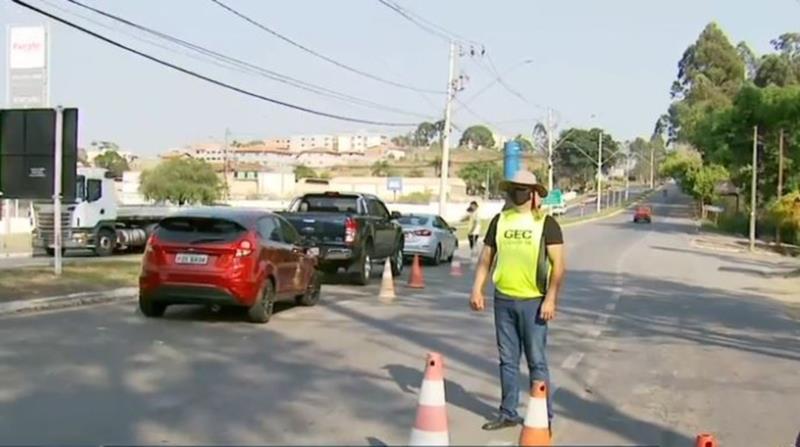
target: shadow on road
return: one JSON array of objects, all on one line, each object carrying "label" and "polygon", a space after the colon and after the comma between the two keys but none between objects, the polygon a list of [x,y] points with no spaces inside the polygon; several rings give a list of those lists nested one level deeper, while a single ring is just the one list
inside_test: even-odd
[{"label": "shadow on road", "polygon": [[[451,380],[445,379],[445,394],[448,405],[454,405],[486,419],[493,417],[497,412],[495,408],[487,404],[468,391],[461,385]],[[391,364],[383,367],[404,393],[418,393],[420,385],[423,379],[423,372],[419,370],[403,365],[397,364]]]}]

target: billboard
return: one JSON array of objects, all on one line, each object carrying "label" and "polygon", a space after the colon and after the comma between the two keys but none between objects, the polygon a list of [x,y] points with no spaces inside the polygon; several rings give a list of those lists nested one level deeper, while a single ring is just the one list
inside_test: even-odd
[{"label": "billboard", "polygon": [[[54,189],[55,161],[55,135],[56,113],[55,109],[17,109],[15,110],[0,110],[0,190],[3,198],[18,199],[52,199]],[[62,196],[65,201],[74,201],[76,192],[78,109],[68,109],[63,110],[62,155]]]},{"label": "billboard", "polygon": [[43,26],[10,26],[7,31],[8,39],[8,71],[7,75],[8,83],[8,106],[12,108],[38,108],[47,107],[49,102],[48,45],[47,29]]}]

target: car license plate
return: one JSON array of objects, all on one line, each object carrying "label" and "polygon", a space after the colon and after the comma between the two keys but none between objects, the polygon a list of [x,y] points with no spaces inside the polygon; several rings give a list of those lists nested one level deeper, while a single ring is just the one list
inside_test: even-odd
[{"label": "car license plate", "polygon": [[204,265],[208,263],[208,255],[202,254],[196,254],[180,253],[176,255],[175,262],[179,264]]}]

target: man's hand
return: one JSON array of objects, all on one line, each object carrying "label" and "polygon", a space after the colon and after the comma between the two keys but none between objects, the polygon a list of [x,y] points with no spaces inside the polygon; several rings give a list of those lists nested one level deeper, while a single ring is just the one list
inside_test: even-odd
[{"label": "man's hand", "polygon": [[484,295],[482,291],[476,291],[474,290],[471,295],[470,302],[470,307],[475,311],[479,312],[485,310],[485,299]]},{"label": "man's hand", "polygon": [[540,307],[540,316],[543,320],[547,321],[554,320],[556,313],[556,309],[555,298],[549,297],[545,297]]}]

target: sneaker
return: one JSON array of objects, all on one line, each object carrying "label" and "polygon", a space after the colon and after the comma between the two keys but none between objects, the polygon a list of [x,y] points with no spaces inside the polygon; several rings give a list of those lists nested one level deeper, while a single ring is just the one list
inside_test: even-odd
[{"label": "sneaker", "polygon": [[483,430],[492,431],[507,428],[514,427],[523,423],[521,418],[512,419],[505,417],[499,417],[499,418],[486,422],[482,427]]}]

